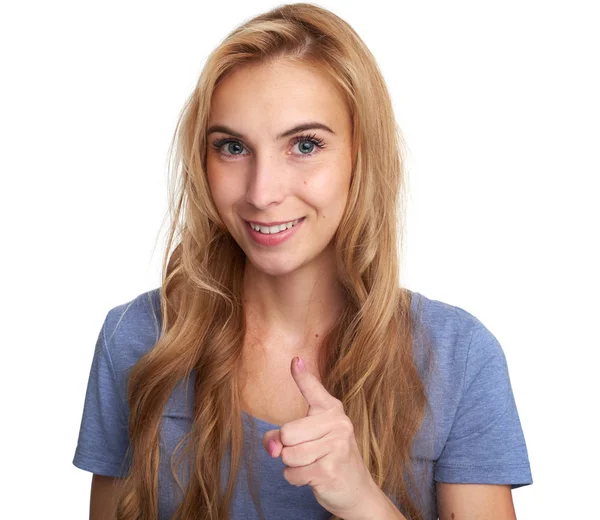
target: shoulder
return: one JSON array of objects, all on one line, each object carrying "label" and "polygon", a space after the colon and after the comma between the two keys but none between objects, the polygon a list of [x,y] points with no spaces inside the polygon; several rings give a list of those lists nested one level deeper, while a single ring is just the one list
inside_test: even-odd
[{"label": "shoulder", "polygon": [[411,312],[414,316],[414,327],[415,359],[426,389],[429,407],[425,429],[430,428],[435,432],[435,446],[427,448],[427,456],[436,459],[446,443],[456,420],[463,420],[466,435],[477,427],[464,411],[467,407],[474,413],[485,416],[478,406],[491,411],[499,403],[504,406],[511,392],[506,359],[499,341],[478,317],[459,306],[429,298],[419,293],[412,292]]},{"label": "shoulder", "polygon": [[430,355],[437,371],[451,372],[454,378],[467,370],[467,361],[471,366],[475,362],[484,362],[491,358],[504,358],[504,354],[501,346],[494,334],[488,329],[480,319],[470,312],[456,305],[430,298],[418,292],[410,291],[412,297],[411,304],[411,314],[413,318],[416,357],[423,369],[425,361],[424,356]]},{"label": "shoulder", "polygon": [[440,338],[445,338],[452,339],[461,334],[467,333],[469,335],[477,329],[484,327],[483,323],[476,316],[464,309],[456,305],[430,298],[416,291],[409,291],[412,297],[411,306],[411,312],[415,319],[418,319],[423,326]]},{"label": "shoulder", "polygon": [[156,288],[140,294],[129,301],[116,305],[108,311],[102,328],[103,340],[117,376],[125,375],[137,361],[156,344],[160,336],[161,325],[160,312],[160,288]]}]

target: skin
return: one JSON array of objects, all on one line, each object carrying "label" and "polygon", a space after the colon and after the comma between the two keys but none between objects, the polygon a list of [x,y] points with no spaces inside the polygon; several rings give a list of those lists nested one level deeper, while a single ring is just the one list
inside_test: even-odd
[{"label": "skin", "polygon": [[516,516],[513,503],[510,485],[459,484],[440,483],[436,483],[439,519],[444,520],[516,520]]},{"label": "skin", "polygon": [[116,506],[116,501],[118,496],[119,488],[122,483],[122,479],[94,474],[92,479],[90,501],[90,520],[112,520],[114,517],[114,510]]},{"label": "skin", "polygon": [[[220,83],[213,96],[208,126],[207,175],[212,196],[221,219],[247,257],[244,279],[244,307],[248,326],[239,373],[244,408],[253,415],[278,424],[305,415],[307,406],[289,373],[289,361],[296,355],[302,356],[309,366],[314,367],[320,341],[337,317],[343,300],[336,278],[332,239],[341,219],[348,196],[351,174],[351,119],[343,99],[327,79],[312,70],[279,61],[272,64],[253,64],[237,70]],[[267,223],[293,220],[304,218],[293,237],[278,246],[270,247],[259,245],[248,234],[247,221]],[[317,122],[326,126],[330,131],[318,128],[296,132],[280,139],[276,137],[301,123]],[[237,140],[237,144],[223,144],[219,151],[213,142],[227,138]],[[296,140],[301,135],[317,138],[325,148],[320,148],[308,139]],[[236,137],[227,131],[210,131],[216,126],[225,127],[245,138]]]},{"label": "skin", "polygon": [[[270,64],[254,64],[238,69],[217,86],[212,102],[208,128],[220,126],[221,130],[208,133],[207,172],[211,194],[223,223],[248,257],[244,274],[244,305],[248,327],[240,373],[246,401],[257,406],[249,409],[253,415],[282,426],[265,434],[262,445],[273,458],[281,456],[286,465],[284,476],[292,485],[310,484],[319,503],[347,518],[405,518],[373,483],[360,458],[350,423],[339,401],[325,391],[315,367],[319,341],[339,314],[343,299],[336,277],[332,242],[347,200],[351,176],[351,120],[340,93],[322,75],[310,69],[281,61]],[[440,520],[510,520],[515,518],[510,486],[436,483]],[[305,219],[292,238],[277,246],[267,247],[256,244],[248,234],[246,221],[269,223],[294,220],[301,217]],[[90,519],[105,519],[115,498],[114,478],[93,476]],[[279,139],[275,136],[305,122],[320,122],[333,131],[314,128]],[[294,142],[295,135],[310,134],[323,141],[325,148],[310,145],[310,140]],[[236,140],[238,144],[223,144],[219,152],[212,142],[227,138]],[[297,355],[303,359],[306,371],[302,374],[292,360]],[[338,485],[356,492],[340,493]],[[224,127],[244,137],[235,136]]]},{"label": "skin", "polygon": [[[226,78],[217,88],[213,98],[208,126],[223,125],[245,136],[238,145],[226,144],[218,152],[213,145],[214,140],[235,137],[225,132],[211,132],[208,136],[207,171],[210,188],[216,207],[226,227],[247,256],[244,284],[245,307],[257,330],[276,332],[285,338],[283,348],[280,340],[272,348],[280,350],[305,341],[305,330],[320,331],[335,318],[342,300],[336,280],[332,239],[342,217],[349,190],[351,171],[351,119],[342,98],[326,78],[306,68],[279,62],[246,66]],[[246,221],[267,223],[294,220],[302,217],[306,218],[292,238],[274,248],[257,245],[249,236]],[[331,129],[333,133],[320,129],[309,130],[279,139],[275,137],[300,123],[319,122]],[[310,134],[323,141],[325,148],[320,149],[306,140],[294,144],[294,136]],[[284,367],[288,370],[289,356]]]}]

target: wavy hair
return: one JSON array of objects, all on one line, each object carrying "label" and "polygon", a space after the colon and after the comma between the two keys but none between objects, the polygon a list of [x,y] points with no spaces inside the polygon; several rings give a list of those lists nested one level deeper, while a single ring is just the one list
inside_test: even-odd
[{"label": "wavy hair", "polygon": [[[156,344],[132,367],[128,384],[130,456],[130,470],[123,483],[116,516],[121,520],[158,518],[159,437],[162,413],[177,383],[193,374],[194,408],[191,429],[174,452],[170,468],[182,494],[174,518],[227,519],[243,450],[244,432],[236,370],[241,360],[246,327],[242,302],[242,283],[246,256],[228,232],[213,203],[206,176],[207,127],[214,90],[226,75],[247,64],[282,60],[319,71],[331,80],[346,102],[352,120],[352,172],[347,205],[334,238],[337,272],[346,299],[340,317],[321,343],[318,369],[327,392],[341,400],[352,423],[364,462],[378,486],[399,503],[404,514],[412,520],[423,518],[412,490],[419,491],[411,464],[411,445],[422,422],[428,401],[414,358],[410,291],[399,287],[399,237],[402,243],[404,219],[397,219],[404,204],[405,178],[402,155],[402,136],[395,122],[390,96],[374,57],[354,30],[335,14],[314,4],[296,3],[277,7],[246,22],[232,31],[208,57],[196,86],[181,113],[170,149],[171,180],[169,194],[171,225],[163,261],[160,300],[162,330]],[[224,494],[221,490],[221,460],[230,449],[229,476]],[[187,453],[189,480],[184,490],[175,466],[181,463]]]}]

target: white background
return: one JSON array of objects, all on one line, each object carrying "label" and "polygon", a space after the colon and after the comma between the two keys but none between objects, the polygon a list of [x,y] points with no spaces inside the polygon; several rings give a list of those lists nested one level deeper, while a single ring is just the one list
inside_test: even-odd
[{"label": "white background", "polygon": [[[534,484],[512,492],[519,519],[590,518],[597,513],[598,419],[598,265],[598,176],[600,172],[599,40],[597,2],[518,1],[492,2],[321,1],[355,28],[377,59],[389,87],[408,148],[410,202],[402,281],[409,288],[470,311],[494,333],[504,348],[529,453]],[[167,151],[179,112],[193,87],[209,52],[239,23],[274,6],[275,2],[119,2],[6,2],[0,16],[0,204],[2,232],[2,378],[3,511],[6,518],[86,518],[91,476],[71,465],[95,340],[107,310],[159,285],[165,231]]]}]

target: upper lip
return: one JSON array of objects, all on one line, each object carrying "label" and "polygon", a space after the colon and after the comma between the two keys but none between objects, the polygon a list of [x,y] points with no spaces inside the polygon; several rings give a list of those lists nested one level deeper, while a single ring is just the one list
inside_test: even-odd
[{"label": "upper lip", "polygon": [[301,218],[297,218],[284,221],[271,222],[267,223],[255,221],[248,220],[246,221],[255,225],[266,226],[264,227],[279,225],[284,224],[298,220],[299,220],[304,217],[299,217]]}]

